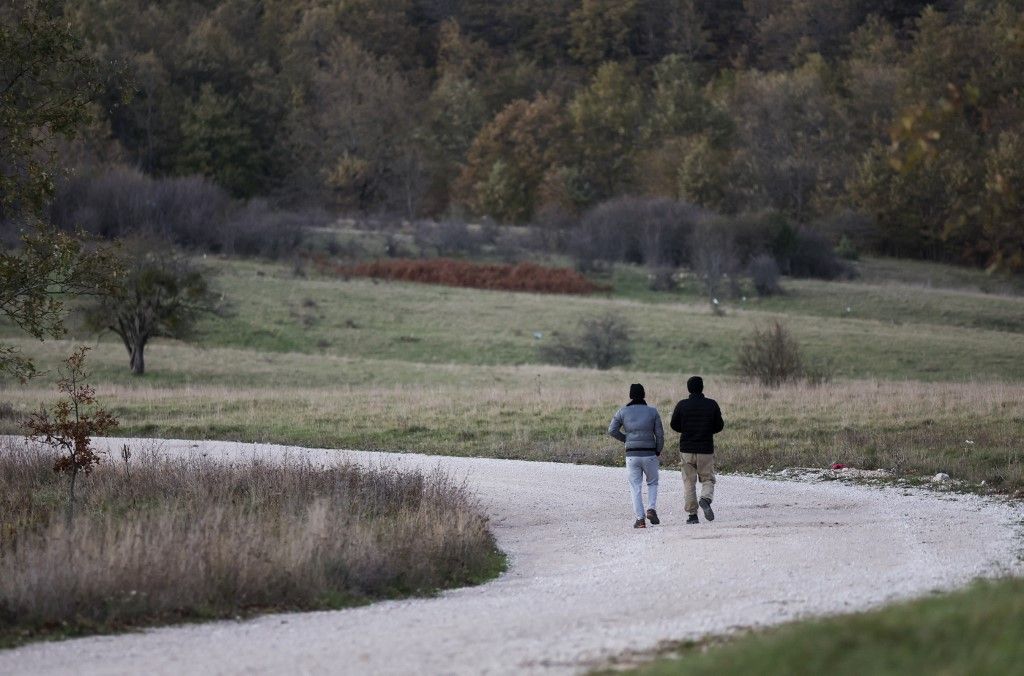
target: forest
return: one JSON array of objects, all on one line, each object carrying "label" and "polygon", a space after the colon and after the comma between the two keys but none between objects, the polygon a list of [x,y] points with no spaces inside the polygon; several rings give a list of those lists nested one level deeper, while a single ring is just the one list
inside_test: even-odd
[{"label": "forest", "polygon": [[184,179],[214,184],[237,204],[261,199],[282,209],[319,207],[328,213],[534,225],[555,230],[575,226],[612,199],[665,199],[727,222],[788,224],[872,253],[958,263],[1009,272],[1024,271],[1024,2],[1004,0],[559,0],[76,0],[72,2],[7,2],[5,50],[32,36],[25,12],[44,12],[66,24],[94,84],[85,135],[60,147],[61,158],[75,168],[57,189],[54,208],[67,207],[98,181]]}]

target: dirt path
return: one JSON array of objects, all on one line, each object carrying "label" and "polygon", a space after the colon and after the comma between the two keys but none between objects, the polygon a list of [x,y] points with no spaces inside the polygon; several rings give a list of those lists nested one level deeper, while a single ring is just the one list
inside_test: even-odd
[{"label": "dirt path", "polygon": [[367,463],[431,468],[439,466],[467,481],[489,513],[497,539],[510,558],[510,571],[490,584],[448,592],[436,598],[381,603],[351,610],[266,616],[255,620],[171,627],[134,634],[31,645],[0,653],[0,673],[153,674],[268,672],[287,673],[474,673],[577,672],[627,652],[650,650],[663,641],[688,639],[815,614],[844,612],[961,585],[978,576],[1021,571],[1020,508],[982,498],[823,483],[784,482],[733,476],[719,477],[715,522],[686,527],[681,509],[682,487],[678,472],[662,472],[660,508],[663,526],[633,531],[624,469],[484,459],[329,451],[215,442],[153,442],[168,453],[207,453],[212,457],[308,455],[318,459],[348,458]]}]

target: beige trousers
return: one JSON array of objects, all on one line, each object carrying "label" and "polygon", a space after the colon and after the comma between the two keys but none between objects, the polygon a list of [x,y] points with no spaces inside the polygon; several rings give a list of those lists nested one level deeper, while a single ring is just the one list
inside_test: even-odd
[{"label": "beige trousers", "polygon": [[713,501],[715,483],[714,462],[714,454],[681,453],[681,458],[683,465],[685,511],[689,514],[696,514],[698,509],[698,500],[696,492],[696,485],[698,478],[701,484],[701,498],[706,498],[710,501]]}]

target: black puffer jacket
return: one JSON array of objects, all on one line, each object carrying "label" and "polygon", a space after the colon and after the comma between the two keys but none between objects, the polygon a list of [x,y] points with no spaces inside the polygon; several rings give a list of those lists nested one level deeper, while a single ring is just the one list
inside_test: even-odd
[{"label": "black puffer jacket", "polygon": [[670,426],[673,430],[680,433],[680,451],[686,453],[696,453],[709,454],[714,452],[714,442],[713,435],[724,429],[724,423],[719,406],[715,400],[706,397],[702,394],[691,394],[688,398],[678,402],[671,417]]}]

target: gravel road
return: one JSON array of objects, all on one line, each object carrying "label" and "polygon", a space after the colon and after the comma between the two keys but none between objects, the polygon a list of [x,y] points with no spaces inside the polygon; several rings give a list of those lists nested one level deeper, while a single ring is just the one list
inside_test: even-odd
[{"label": "gravel road", "polygon": [[[438,466],[467,481],[490,516],[497,540],[510,559],[510,571],[489,584],[446,592],[437,598],[384,602],[350,610],[271,615],[254,619],[162,628],[140,633],[36,644],[0,653],[0,674],[361,673],[386,674],[576,673],[632,651],[650,651],[662,642],[689,639],[814,615],[854,611],[898,599],[961,586],[976,577],[1021,572],[1021,508],[995,500],[915,490],[721,476],[717,487],[714,523],[683,524],[681,476],[675,470],[661,473],[660,526],[634,531],[624,469],[531,462],[297,449],[292,447],[212,442],[128,440],[138,448],[145,442],[173,454],[201,453],[232,460],[251,456],[344,458],[363,463],[431,469]],[[122,440],[109,440],[110,448],[118,449]]]}]

